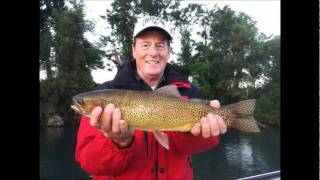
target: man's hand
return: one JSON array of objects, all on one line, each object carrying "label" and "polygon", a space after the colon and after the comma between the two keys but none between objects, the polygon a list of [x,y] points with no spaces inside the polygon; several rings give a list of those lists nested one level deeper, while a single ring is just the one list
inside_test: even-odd
[{"label": "man's hand", "polygon": [[127,122],[125,120],[121,119],[121,113],[119,108],[115,108],[114,104],[109,104],[104,108],[103,112],[101,107],[95,107],[92,112],[91,115],[90,121],[90,125],[98,129],[107,137],[111,138],[112,140],[118,147],[123,148],[127,147],[131,144],[133,137],[133,130],[129,129],[128,126]]},{"label": "man's hand", "polygon": [[[210,113],[205,117],[201,118],[200,122],[195,124],[192,129],[191,132],[193,135],[197,136],[201,134],[202,134],[203,137],[207,138],[212,136],[216,136],[220,134],[224,134],[226,131],[227,130],[226,125],[222,118],[218,115],[214,115],[211,113]],[[220,104],[219,101],[215,100],[211,100],[213,101],[210,101],[210,106],[213,108],[220,108]]]}]

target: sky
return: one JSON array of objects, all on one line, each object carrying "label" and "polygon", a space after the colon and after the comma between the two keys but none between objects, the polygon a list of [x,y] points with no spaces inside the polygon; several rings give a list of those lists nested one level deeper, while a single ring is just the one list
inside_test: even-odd
[{"label": "sky", "polygon": [[[221,8],[227,4],[233,10],[237,12],[243,12],[250,16],[252,20],[256,21],[256,26],[261,34],[262,33],[268,36],[273,35],[280,35],[280,0],[229,0],[225,1],[221,0],[201,0],[195,1],[189,0],[181,1],[181,7],[185,7],[189,3],[206,4],[208,8],[213,7],[216,5]],[[89,20],[95,23],[95,28],[94,32],[90,33],[85,33],[85,37],[92,43],[97,43],[101,35],[110,35],[111,31],[106,21],[101,19],[99,15],[106,15],[106,9],[111,9],[110,3],[111,5],[112,1],[110,0],[83,0],[84,4],[85,19]],[[116,68],[113,68],[113,71],[109,71],[105,69],[92,70],[92,75],[96,83],[101,83],[113,79],[116,73]],[[176,53],[180,48],[180,44],[175,44],[174,40],[172,46]],[[175,55],[171,55],[169,62],[177,57]],[[110,61],[103,59],[105,64]],[[109,63],[114,67],[113,63]]]}]

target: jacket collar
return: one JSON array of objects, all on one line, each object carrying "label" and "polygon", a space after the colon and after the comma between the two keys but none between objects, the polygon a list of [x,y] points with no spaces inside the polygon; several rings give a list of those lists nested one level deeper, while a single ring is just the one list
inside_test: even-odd
[{"label": "jacket collar", "polygon": [[[131,60],[123,64],[123,65],[119,70],[114,79],[114,83],[119,85],[124,84],[132,83],[134,82],[138,82],[137,78],[136,77],[136,64],[135,60]],[[188,83],[188,76],[184,74],[173,66],[168,63],[167,62],[164,73],[165,79],[167,82],[167,84],[171,84],[178,81],[179,82],[183,82]]]}]

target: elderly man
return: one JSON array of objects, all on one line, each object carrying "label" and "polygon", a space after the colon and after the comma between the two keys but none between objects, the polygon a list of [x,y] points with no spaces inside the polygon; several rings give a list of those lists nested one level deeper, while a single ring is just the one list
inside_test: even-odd
[{"label": "elderly man", "polygon": [[[158,138],[153,133],[136,130],[132,131],[124,119],[122,119],[120,109],[111,104],[104,107],[96,107],[92,112],[90,118],[82,117],[77,139],[76,154],[76,159],[84,170],[93,175],[93,179],[192,179],[193,175],[191,158],[191,154],[207,150],[218,145],[219,141],[219,134],[226,132],[226,125],[220,116],[209,114],[201,119],[192,129],[191,132],[167,132],[157,133]],[[96,89],[121,89],[151,91],[167,85],[173,85],[177,86],[182,98],[203,98],[198,88],[188,82],[188,78],[168,63],[170,55],[170,44],[172,37],[164,21],[155,17],[148,17],[138,21],[134,29],[132,51],[135,60],[130,61],[124,64],[119,70],[113,81],[105,82]],[[158,139],[168,139],[164,142],[171,148],[169,150],[158,144]],[[220,105],[218,101],[214,100],[209,103],[214,108],[219,108]]]}]

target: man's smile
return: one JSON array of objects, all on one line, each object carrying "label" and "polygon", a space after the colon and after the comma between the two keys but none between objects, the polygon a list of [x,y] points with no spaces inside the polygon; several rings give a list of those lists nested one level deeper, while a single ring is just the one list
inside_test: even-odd
[{"label": "man's smile", "polygon": [[147,60],[149,61],[144,61],[148,64],[159,64],[161,62],[157,60]]}]

